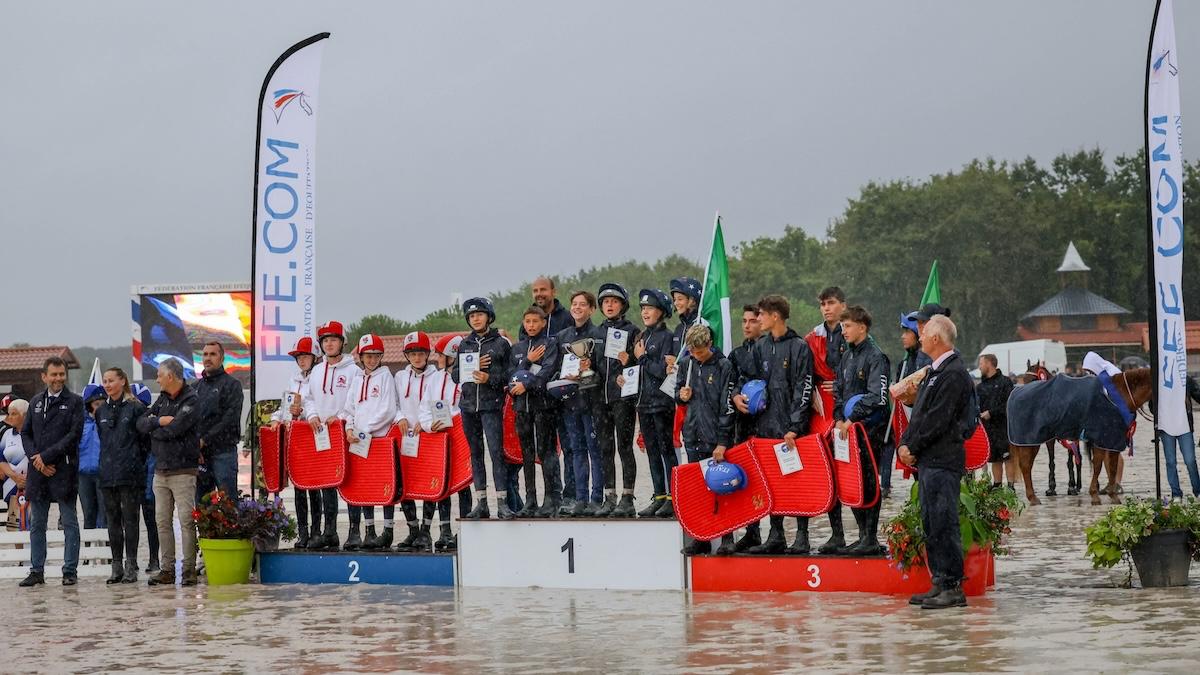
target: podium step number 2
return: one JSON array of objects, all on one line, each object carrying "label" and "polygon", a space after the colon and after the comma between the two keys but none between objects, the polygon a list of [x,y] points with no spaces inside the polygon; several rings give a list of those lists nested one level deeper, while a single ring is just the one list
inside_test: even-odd
[{"label": "podium step number 2", "polygon": [[682,545],[681,531],[676,521],[609,521],[603,520],[463,521],[460,536],[459,577],[463,586],[492,587],[528,587],[647,590],[680,590],[686,587],[685,564],[679,552]]}]

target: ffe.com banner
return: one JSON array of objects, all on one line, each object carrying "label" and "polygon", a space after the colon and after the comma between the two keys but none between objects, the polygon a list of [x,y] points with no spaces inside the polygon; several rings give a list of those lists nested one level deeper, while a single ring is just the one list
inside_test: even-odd
[{"label": "ffe.com banner", "polygon": [[321,33],[298,43],[283,53],[267,73],[260,96],[256,154],[253,256],[252,261],[252,365],[253,395],[254,400],[279,399],[287,386],[295,362],[289,353],[299,337],[314,334],[316,273],[315,256],[316,217],[315,152],[317,117],[320,99],[318,85],[323,43],[330,33]]},{"label": "ffe.com banner", "polygon": [[1148,60],[1146,102],[1150,219],[1152,245],[1154,304],[1151,318],[1155,343],[1150,350],[1155,357],[1158,381],[1158,427],[1169,435],[1178,436],[1189,432],[1186,408],[1186,383],[1187,371],[1182,277],[1184,236],[1182,144],[1182,129],[1179,90],[1179,62],[1176,47],[1172,0],[1161,0],[1156,10]]}]

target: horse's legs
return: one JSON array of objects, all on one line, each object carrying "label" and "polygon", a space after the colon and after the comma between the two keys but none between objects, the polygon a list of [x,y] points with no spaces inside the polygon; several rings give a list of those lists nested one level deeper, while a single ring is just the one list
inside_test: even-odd
[{"label": "horse's legs", "polygon": [[1068,495],[1078,495],[1081,485],[1081,467],[1079,455],[1075,452],[1068,451],[1066,458],[1069,477],[1069,484]]},{"label": "horse's legs", "polygon": [[1107,492],[1112,503],[1120,503],[1120,498],[1116,489],[1120,486],[1119,470],[1119,465],[1122,459],[1122,454],[1119,452],[1107,452],[1105,459],[1105,467],[1109,482]]},{"label": "horse's legs", "polygon": [[1099,505],[1101,502],[1099,495],[1099,486],[1098,481],[1100,472],[1104,462],[1103,456],[1097,453],[1104,453],[1107,451],[1093,447],[1091,448],[1092,470],[1092,477],[1089,489],[1092,505]]},{"label": "horse's legs", "polygon": [[1048,452],[1049,465],[1048,480],[1048,488],[1045,493],[1046,496],[1056,496],[1055,450],[1055,441],[1050,441],[1045,444]]},{"label": "horse's legs", "polygon": [[1024,484],[1027,501],[1030,505],[1040,504],[1040,501],[1036,495],[1033,487],[1032,474],[1032,468],[1039,446],[1010,446],[1010,452],[1016,453]]}]

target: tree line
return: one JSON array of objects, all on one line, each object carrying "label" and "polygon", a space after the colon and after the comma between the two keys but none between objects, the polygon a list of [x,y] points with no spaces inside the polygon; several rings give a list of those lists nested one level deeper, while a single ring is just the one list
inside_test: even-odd
[{"label": "tree line", "polygon": [[[849,302],[866,306],[874,316],[878,343],[895,358],[899,350],[896,334],[899,314],[916,308],[934,258],[939,261],[942,297],[959,325],[961,350],[972,355],[988,343],[1015,340],[1019,318],[1060,290],[1056,269],[1070,240],[1090,267],[1088,289],[1132,311],[1129,320],[1145,320],[1149,301],[1146,265],[1147,230],[1145,152],[1117,156],[1109,163],[1099,149],[1060,154],[1044,167],[1030,157],[1016,163],[988,158],[970,162],[960,169],[919,180],[907,179],[866,183],[820,239],[788,224],[779,237],[761,237],[732,246],[729,256],[735,340],[739,334],[740,307],[770,292],[785,294],[793,304],[791,325],[802,334],[821,320],[814,301],[821,288],[835,283],[846,290]],[[557,277],[560,300],[575,287],[594,291],[604,281],[619,281],[633,293],[643,286],[665,286],[669,279],[679,275],[702,276],[702,264],[671,254],[653,263],[630,261],[603,265]],[[465,330],[459,308],[445,308],[411,323],[383,315],[368,315],[350,326],[350,333],[402,334],[412,330],[439,331]],[[523,309],[529,305],[529,285],[492,295],[500,326],[515,335]],[[1200,217],[1200,162],[1185,163],[1184,217]],[[1200,320],[1200,266],[1184,264],[1185,314]],[[1192,226],[1185,231],[1185,262],[1193,255],[1200,236]],[[737,236],[736,219],[725,222],[726,238]]]}]

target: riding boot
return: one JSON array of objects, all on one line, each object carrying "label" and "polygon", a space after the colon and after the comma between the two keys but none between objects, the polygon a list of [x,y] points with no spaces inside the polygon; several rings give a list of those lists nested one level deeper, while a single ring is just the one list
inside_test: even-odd
[{"label": "riding boot", "polygon": [[877,506],[867,510],[863,519],[866,530],[861,543],[857,554],[866,557],[879,556],[885,553],[884,547],[880,544],[877,531],[879,516],[879,509],[877,504]]},{"label": "riding boot", "polygon": [[654,517],[656,512],[662,505],[662,500],[664,499],[664,495],[659,495],[655,494],[648,506],[637,513],[638,518],[647,518]]},{"label": "riding boot", "polygon": [[517,516],[509,507],[507,503],[507,497],[505,493],[498,492],[497,509],[497,517],[501,520],[511,520]]},{"label": "riding boot", "polygon": [[558,518],[560,513],[561,505],[561,496],[557,493],[552,493],[546,497],[541,507],[537,509],[534,517],[541,518]]},{"label": "riding boot", "polygon": [[478,491],[478,501],[476,506],[463,518],[469,520],[490,519],[490,512],[485,490]]},{"label": "riding boot", "polygon": [[323,539],[320,518],[313,518],[311,525],[311,530],[309,536],[308,550],[319,550],[323,545]]},{"label": "riding boot", "polygon": [[635,510],[634,497],[630,492],[622,495],[617,505],[613,510],[610,517],[617,518],[632,518],[635,514]]},{"label": "riding boot", "polygon": [[116,584],[121,582],[124,576],[125,572],[123,561],[115,557],[112,561],[112,575],[106,580],[106,584]]},{"label": "riding boot", "polygon": [[752,523],[747,527],[746,531],[740,539],[738,539],[734,546],[734,552],[744,552],[753,547],[762,544],[760,529],[757,523]]},{"label": "riding boot", "polygon": [[840,504],[835,504],[835,509],[829,512],[829,517],[832,533],[828,540],[818,547],[818,553],[823,554],[833,554],[837,553],[846,546]]},{"label": "riding boot", "polygon": [[376,540],[378,550],[386,551],[390,549],[393,542],[393,535],[394,537],[393,526],[385,526]]},{"label": "riding boot", "polygon": [[532,490],[527,490],[525,500],[522,508],[514,514],[516,518],[536,518],[539,509],[538,505],[536,492]]},{"label": "riding boot", "polygon": [[324,530],[320,539],[320,546],[316,546],[310,543],[310,550],[338,551],[340,542],[337,527],[338,506],[336,491],[331,489],[322,489],[322,515],[324,522]]},{"label": "riding boot", "polygon": [[362,542],[361,537],[361,513],[356,509],[351,511],[350,518],[350,527],[346,542],[342,546],[343,551],[358,551],[361,547]]},{"label": "riding boot", "polygon": [[[293,548],[297,550],[306,550],[309,546],[310,539],[307,500],[307,496],[302,494],[297,496],[296,501],[297,536]],[[314,516],[314,521],[320,519]]]},{"label": "riding boot", "polygon": [[414,552],[423,553],[428,553],[432,552],[432,539],[430,533],[431,525],[427,522],[420,524],[417,536],[412,545]]},{"label": "riding boot", "polygon": [[617,505],[617,499],[615,491],[606,491],[603,502],[594,513],[594,517],[601,518],[609,517]]},{"label": "riding boot", "polygon": [[653,515],[658,518],[675,518],[675,513],[672,496],[668,495],[665,495],[662,501],[662,503]]},{"label": "riding boot", "polygon": [[704,541],[692,539],[689,536],[688,539],[691,539],[689,543],[685,545],[681,552],[685,556],[709,555],[712,551],[712,546],[710,541]]},{"label": "riding boot", "polygon": [[373,550],[377,550],[380,548],[375,530],[375,526],[372,524],[366,525],[366,533],[361,548],[368,551]]},{"label": "riding boot", "polygon": [[1055,457],[1053,446],[1052,444],[1048,450],[1049,467],[1048,468],[1048,488],[1045,492],[1045,496],[1056,496]]},{"label": "riding boot", "polygon": [[434,548],[435,552],[446,552],[454,550],[454,545],[450,522],[445,522],[440,524],[440,537],[434,544]]},{"label": "riding boot", "polygon": [[734,536],[731,534],[726,534],[722,536],[720,547],[719,545],[715,553],[717,555],[724,556],[731,555],[736,552],[735,548],[736,546]]},{"label": "riding boot", "polygon": [[858,529],[857,538],[854,542],[840,549],[839,553],[850,555],[861,555],[865,541],[866,526],[865,522],[866,518],[865,509],[857,508],[852,508],[851,510]]},{"label": "riding boot", "polygon": [[408,536],[396,545],[395,550],[399,552],[411,552],[416,550],[416,543],[420,534],[420,526],[416,520],[407,522],[408,530]]},{"label": "riding boot", "polygon": [[766,541],[759,545],[748,549],[747,553],[759,555],[766,554],[778,554],[783,553],[786,547],[783,524],[783,516],[773,516],[770,516],[770,528]]},{"label": "riding boot", "polygon": [[786,553],[790,555],[808,555],[811,550],[809,541],[808,518],[797,518],[798,525],[796,537],[793,543],[786,549]]}]

